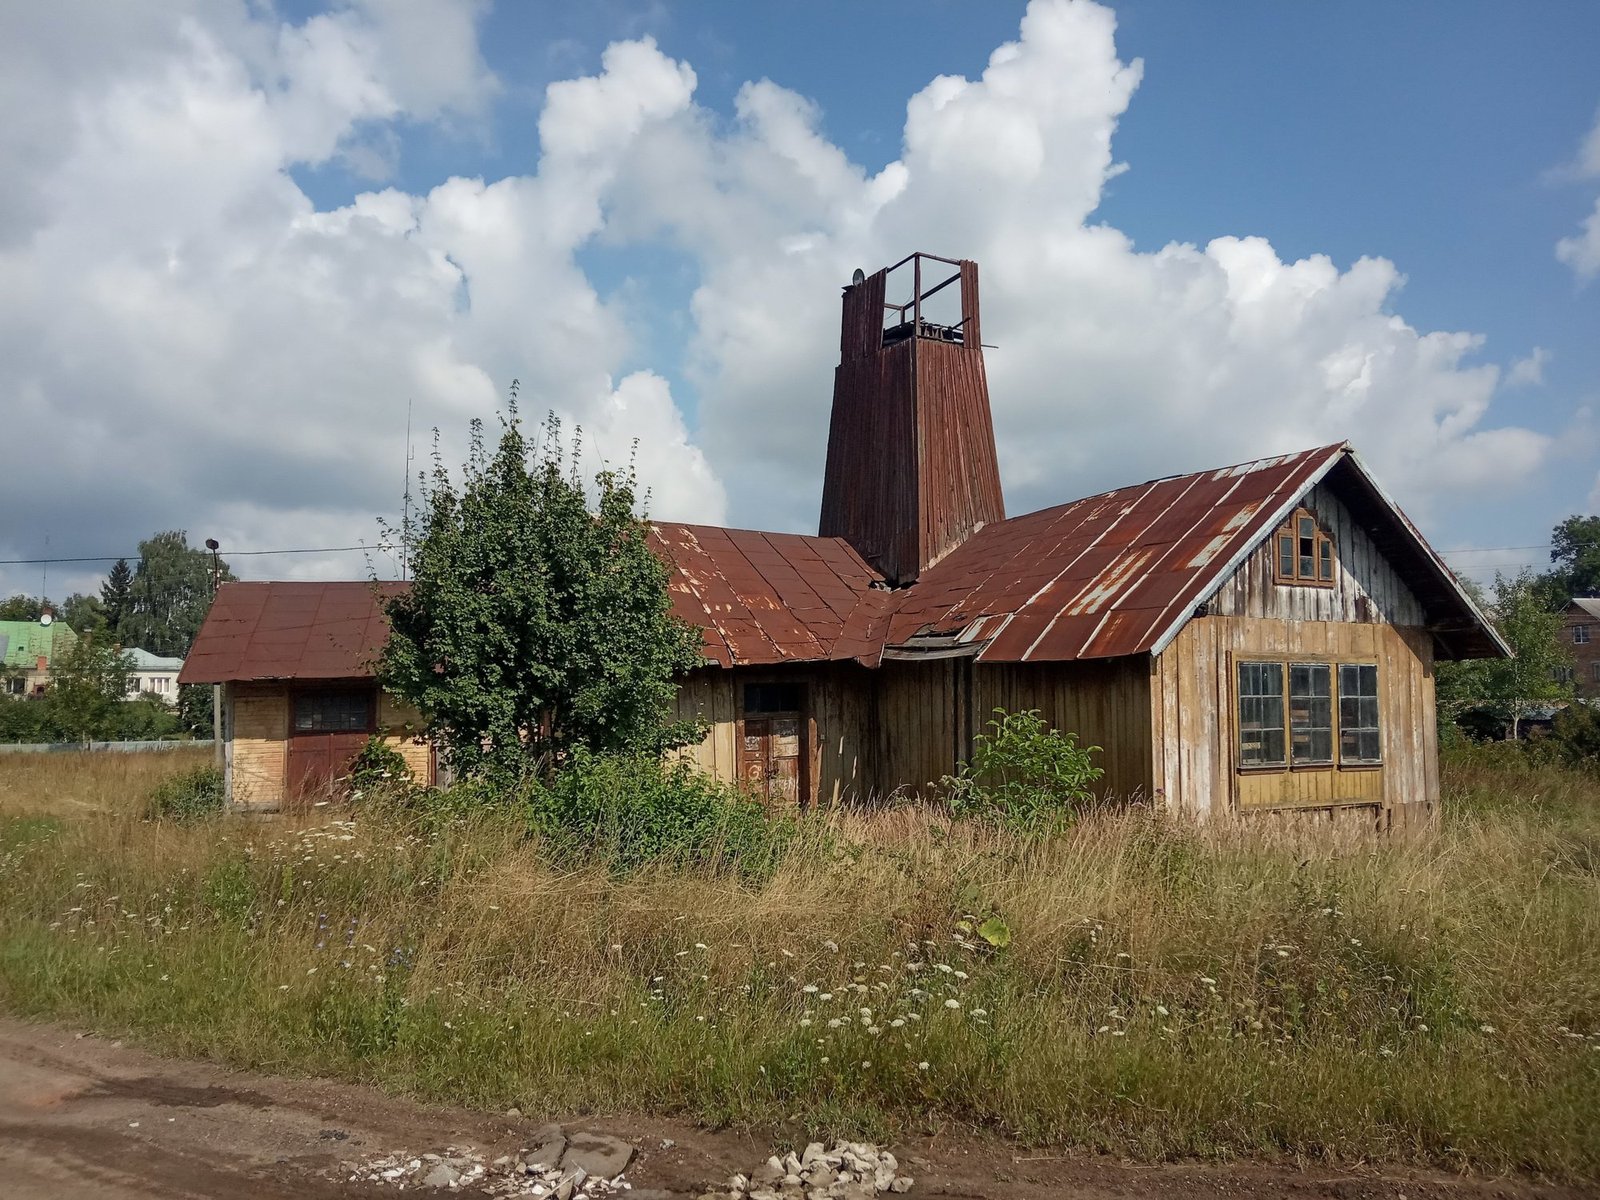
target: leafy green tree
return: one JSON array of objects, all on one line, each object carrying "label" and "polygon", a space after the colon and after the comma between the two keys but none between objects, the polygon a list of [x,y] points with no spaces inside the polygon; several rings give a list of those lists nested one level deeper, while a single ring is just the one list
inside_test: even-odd
[{"label": "leafy green tree", "polygon": [[1474,585],[1467,585],[1514,653],[1510,659],[1482,659],[1440,663],[1436,670],[1436,699],[1441,722],[1458,720],[1465,714],[1474,714],[1496,724],[1514,738],[1520,736],[1520,721],[1527,706],[1564,700],[1572,696],[1570,650],[1561,640],[1562,617],[1548,607],[1537,577],[1526,570],[1514,576],[1497,575],[1489,597]]},{"label": "leafy green tree", "polygon": [[[161,532],[140,543],[140,559],[129,584],[129,610],[116,626],[122,644],[165,656],[185,656],[208,610],[212,594],[212,555],[205,549],[188,547],[186,531]],[[235,578],[224,562],[221,568],[221,579],[228,582]]]},{"label": "leafy green tree", "polygon": [[211,684],[179,684],[176,715],[179,727],[199,738],[211,738],[214,732],[213,701]]},{"label": "leafy green tree", "polygon": [[133,570],[125,558],[116,561],[102,586],[100,598],[109,631],[116,640],[122,641],[121,626],[132,609],[132,591]]},{"label": "leafy green tree", "polygon": [[0,743],[32,743],[50,741],[52,736],[48,710],[45,705],[21,696],[0,695]]},{"label": "leafy green tree", "polygon": [[1600,516],[1573,515],[1555,526],[1552,532],[1551,561],[1556,564],[1546,575],[1555,608],[1564,608],[1573,596],[1600,596]]},{"label": "leafy green tree", "polygon": [[74,639],[52,662],[50,680],[43,703],[54,731],[65,740],[84,742],[118,736],[122,708],[135,674],[126,658],[107,641],[85,637]]},{"label": "leafy green tree", "polygon": [[108,630],[109,624],[104,606],[99,597],[75,592],[62,605],[60,616],[67,626],[79,634],[98,635]]},{"label": "leafy green tree", "polygon": [[21,621],[37,621],[42,613],[42,605],[39,599],[19,593],[0,602],[0,620]]},{"label": "leafy green tree", "polygon": [[121,702],[116,708],[107,724],[107,737],[125,740],[156,740],[176,733],[180,727],[178,717],[160,696],[152,693],[143,693],[134,699]]},{"label": "leafy green tree", "polygon": [[420,709],[456,771],[508,780],[555,772],[574,750],[656,752],[692,740],[694,729],[668,720],[679,674],[703,662],[699,630],[671,616],[667,568],[648,546],[648,522],[637,512],[634,474],[602,471],[595,477],[596,510],[589,510],[573,447],[570,469],[558,420],[550,415],[538,448],[532,448],[519,427],[514,393],[495,452],[487,450],[481,422],[473,422],[470,449],[459,490],[436,454],[430,482],[424,481],[419,517],[401,533],[409,547],[414,579],[410,590],[387,603],[393,629],[378,667],[381,682]]}]

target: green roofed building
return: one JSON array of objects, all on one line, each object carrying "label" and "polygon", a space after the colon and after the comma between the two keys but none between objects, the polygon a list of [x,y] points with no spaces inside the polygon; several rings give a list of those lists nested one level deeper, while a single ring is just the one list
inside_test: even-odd
[{"label": "green roofed building", "polygon": [[0,688],[10,695],[34,695],[42,693],[49,681],[52,664],[77,641],[77,635],[61,621],[41,619],[34,621],[0,621]]}]

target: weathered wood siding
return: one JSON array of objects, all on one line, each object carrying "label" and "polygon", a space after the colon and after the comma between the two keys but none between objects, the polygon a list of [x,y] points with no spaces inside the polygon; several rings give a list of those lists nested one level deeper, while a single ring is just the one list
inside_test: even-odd
[{"label": "weathered wood siding", "polygon": [[1150,660],[1138,657],[1063,663],[978,665],[974,668],[975,706],[980,732],[998,707],[1010,712],[1037,708],[1052,727],[1077,734],[1079,744],[1102,747],[1095,761],[1106,772],[1096,787],[1101,794],[1123,799],[1145,798],[1153,794]]},{"label": "weathered wood siding", "polygon": [[887,795],[899,789],[916,794],[954,769],[961,730],[956,723],[965,709],[957,692],[957,682],[966,666],[961,660],[945,659],[928,662],[885,661],[877,673],[877,718],[872,779],[876,795]]},{"label": "weathered wood siding", "polygon": [[718,779],[733,783],[739,780],[739,744],[742,715],[742,688],[745,683],[770,680],[805,683],[807,698],[807,739],[811,754],[805,770],[806,803],[828,805],[852,795],[867,795],[869,788],[865,773],[871,709],[872,680],[866,670],[852,664],[818,664],[798,667],[728,669],[708,668],[691,673],[681,684],[676,703],[677,719],[703,719],[710,727],[704,739],[681,754]]},{"label": "weathered wood siding", "polygon": [[1333,587],[1280,585],[1275,580],[1275,530],[1224,584],[1207,607],[1211,615],[1286,619],[1304,621],[1375,622],[1404,627],[1421,627],[1427,622],[1421,605],[1363,530],[1356,526],[1344,504],[1323,484],[1310,491],[1304,503],[1333,539],[1337,578]]},{"label": "weathered wood siding", "polygon": [[[1317,806],[1368,805],[1367,815],[1380,808],[1391,820],[1413,822],[1416,814],[1393,812],[1400,805],[1430,806],[1438,796],[1432,641],[1426,630],[1373,623],[1219,616],[1193,619],[1157,661],[1152,679],[1151,722],[1156,732],[1154,786],[1172,810],[1196,817],[1276,806]],[[1236,711],[1233,664],[1240,658],[1307,659],[1330,662],[1375,662],[1379,669],[1381,768],[1310,768],[1265,774],[1241,773],[1236,766]]]},{"label": "weathered wood siding", "polygon": [[235,808],[275,808],[281,803],[285,786],[289,707],[287,689],[281,684],[233,683],[226,685],[226,749],[230,799]]},{"label": "weathered wood siding", "polygon": [[[1326,485],[1310,491],[1304,503],[1333,538],[1337,568],[1334,587],[1286,586],[1275,582],[1275,537],[1269,535],[1207,604],[1208,616],[1194,618],[1157,660],[1152,678],[1151,724],[1155,734],[1154,784],[1171,809],[1198,816],[1249,810],[1272,825],[1354,827],[1415,821],[1415,813],[1397,811],[1400,805],[1430,806],[1438,796],[1432,641],[1421,604]],[[1377,663],[1383,766],[1319,768],[1250,773],[1237,770],[1236,661],[1251,658]]]}]

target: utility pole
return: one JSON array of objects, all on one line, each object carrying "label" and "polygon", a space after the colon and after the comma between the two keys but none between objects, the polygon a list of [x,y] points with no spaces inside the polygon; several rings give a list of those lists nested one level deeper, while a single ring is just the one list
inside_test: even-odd
[{"label": "utility pole", "polygon": [[[222,725],[222,684],[212,683],[212,713],[214,766],[219,772],[225,770],[224,744]],[[206,538],[205,545],[212,555],[211,588],[211,597],[213,605],[220,585],[220,571],[219,542],[213,538]]]}]

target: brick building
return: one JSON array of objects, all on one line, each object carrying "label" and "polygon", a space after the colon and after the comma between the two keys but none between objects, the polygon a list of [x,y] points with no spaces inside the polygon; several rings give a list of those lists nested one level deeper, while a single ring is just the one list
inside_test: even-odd
[{"label": "brick building", "polygon": [[1578,696],[1585,698],[1600,697],[1600,597],[1580,597],[1571,601],[1564,615],[1563,640],[1571,650],[1573,662],[1573,680]]}]

